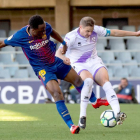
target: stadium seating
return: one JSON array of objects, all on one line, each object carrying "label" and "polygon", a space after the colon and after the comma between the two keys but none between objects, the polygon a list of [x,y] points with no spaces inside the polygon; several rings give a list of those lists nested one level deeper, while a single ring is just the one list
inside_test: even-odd
[{"label": "stadium seating", "polygon": [[104,44],[102,43],[97,43],[96,45],[96,49],[99,50],[104,50],[105,48],[104,49]]},{"label": "stadium seating", "polygon": [[109,78],[112,78],[113,76],[113,70],[110,68],[108,68],[108,72]]},{"label": "stadium seating", "polygon": [[112,52],[105,52],[103,53],[102,53],[101,57],[104,63],[109,63],[114,60],[115,60],[114,53]]},{"label": "stadium seating", "polygon": [[12,64],[13,60],[12,59],[12,54],[7,54],[9,53],[5,54],[0,54],[0,62],[2,62],[4,64]]},{"label": "stadium seating", "polygon": [[0,70],[4,69],[3,68],[3,64],[4,63],[0,62]]},{"label": "stadium seating", "polygon": [[16,51],[22,51],[22,47],[16,47]]},{"label": "stadium seating", "polygon": [[138,68],[137,61],[135,60],[131,60],[126,62],[130,65],[126,65],[123,67],[128,69],[128,71],[129,77],[131,74],[131,72],[133,68]]},{"label": "stadium seating", "polygon": [[136,30],[135,26],[131,25],[126,25],[122,27],[122,30],[133,31],[135,32]]},{"label": "stadium seating", "polygon": [[122,63],[124,63],[128,61],[132,60],[131,55],[131,53],[129,52],[120,52],[118,55],[117,59],[122,61]]},{"label": "stadium seating", "polygon": [[109,68],[112,69],[113,76],[114,74],[115,76],[116,69],[121,68],[123,68],[122,63],[120,60],[114,60],[110,61],[110,64],[116,64],[114,65],[110,65]]},{"label": "stadium seating", "polygon": [[26,69],[28,69],[29,76],[30,78],[34,78],[38,79],[38,78],[35,74],[31,66],[30,66]]},{"label": "stadium seating", "polygon": [[133,68],[130,75],[132,77],[138,77],[136,78],[140,77],[140,68]]},{"label": "stadium seating", "polygon": [[133,38],[127,39],[126,46],[129,46],[130,43],[131,45],[134,44],[140,44],[140,38],[138,36],[137,38]]},{"label": "stadium seating", "polygon": [[100,39],[102,38],[98,38],[97,43],[97,44],[100,43],[104,44],[105,47],[107,47],[107,39],[106,38]]},{"label": "stadium seating", "polygon": [[10,78],[10,74],[8,69],[1,69],[0,72],[0,79],[9,79]]},{"label": "stadium seating", "polygon": [[106,28],[111,29],[119,29],[119,26],[117,25],[107,25]]},{"label": "stadium seating", "polygon": [[6,31],[4,30],[0,30],[0,37],[4,38],[5,36],[6,38]]},{"label": "stadium seating", "polygon": [[123,77],[127,78],[128,76],[129,78],[128,69],[126,68],[119,68],[115,70],[115,75],[113,76],[121,79]]},{"label": "stadium seating", "polygon": [[15,51],[15,47],[10,46],[6,46],[6,47],[1,48],[1,51],[5,51],[4,52],[6,51],[13,52]]},{"label": "stadium seating", "polygon": [[140,50],[140,43],[130,43],[127,45],[127,49],[130,50],[136,50],[135,52],[131,52],[131,55],[134,57],[137,50],[139,50]]},{"label": "stadium seating", "polygon": [[12,66],[8,67],[4,67],[7,69],[8,69],[11,77],[15,77],[14,76],[16,72],[19,68],[19,66],[18,62],[12,62]]},{"label": "stadium seating", "polygon": [[25,55],[23,53],[21,54],[16,54],[15,60],[20,64],[29,64],[29,63]]},{"label": "stadium seating", "polygon": [[140,24],[138,27],[138,32],[140,29]]},{"label": "stadium seating", "polygon": [[8,34],[8,37],[12,35],[18,31],[16,30],[10,30]]},{"label": "stadium seating", "polygon": [[114,44],[118,44],[119,43],[120,44],[124,44],[124,40],[122,38],[116,39],[117,38],[113,39],[109,39],[109,46],[113,46]]},{"label": "stadium seating", "polygon": [[134,58],[139,64],[140,62],[140,52],[136,52]]},{"label": "stadium seating", "polygon": [[[110,49],[113,50],[124,51],[125,49],[125,44],[123,43],[115,43],[110,45]],[[121,52],[114,52],[115,57],[118,57],[118,54]]]},{"label": "stadium seating", "polygon": [[28,78],[28,74],[29,76],[28,71],[27,69],[19,69],[17,70],[16,71],[14,77],[15,78],[24,78],[22,79],[27,78]]}]

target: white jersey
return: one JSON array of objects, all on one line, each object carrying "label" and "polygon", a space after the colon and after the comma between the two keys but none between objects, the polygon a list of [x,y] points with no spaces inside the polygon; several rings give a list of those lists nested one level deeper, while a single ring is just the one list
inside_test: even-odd
[{"label": "white jersey", "polygon": [[[77,28],[74,30],[66,34],[65,38],[63,39],[66,41],[68,48],[66,53],[66,57],[70,58],[71,64],[73,65],[75,63],[82,63],[86,62],[87,59],[91,58],[96,59],[98,57],[97,54],[96,45],[98,36],[107,36],[108,34],[108,30],[110,29],[107,29],[101,26],[94,25],[94,29],[90,37],[88,38],[86,38],[80,35],[79,30],[79,28]],[[62,45],[59,46],[62,47]]]}]

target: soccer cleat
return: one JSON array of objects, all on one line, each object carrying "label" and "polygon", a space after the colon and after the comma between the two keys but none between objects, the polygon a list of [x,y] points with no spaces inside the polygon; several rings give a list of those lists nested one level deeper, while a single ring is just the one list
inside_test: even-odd
[{"label": "soccer cleat", "polygon": [[98,98],[96,104],[92,104],[92,105],[95,109],[98,108],[103,105],[106,106],[110,105],[109,104],[107,100],[105,99]]},{"label": "soccer cleat", "polygon": [[72,125],[70,129],[71,133],[74,134],[78,134],[80,130],[80,127],[78,126]]},{"label": "soccer cleat", "polygon": [[117,118],[116,119],[117,125],[122,125],[124,120],[128,117],[127,116],[125,113],[121,112],[117,114]]},{"label": "soccer cleat", "polygon": [[80,128],[85,129],[86,127],[86,117],[82,116],[79,120],[79,124],[78,124]]}]

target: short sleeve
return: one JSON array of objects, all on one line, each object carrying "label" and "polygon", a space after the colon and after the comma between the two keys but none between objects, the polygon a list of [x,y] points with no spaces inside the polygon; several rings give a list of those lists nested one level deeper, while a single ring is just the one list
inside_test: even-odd
[{"label": "short sleeve", "polygon": [[19,30],[18,32],[17,32],[6,39],[5,38],[4,42],[6,45],[17,46],[22,46],[20,39],[20,34],[21,34]]},{"label": "short sleeve", "polygon": [[52,32],[52,28],[50,24],[46,22],[46,34],[50,36],[51,32]]},{"label": "short sleeve", "polygon": [[110,29],[104,28],[105,27],[95,25],[94,27],[94,31],[98,34],[97,35],[101,37],[110,36]]},{"label": "short sleeve", "polygon": [[[68,34],[67,33],[64,39],[64,40],[66,43],[69,49],[74,43],[75,39],[75,38],[71,36]],[[59,47],[60,48],[64,47],[63,46],[62,43]]]}]

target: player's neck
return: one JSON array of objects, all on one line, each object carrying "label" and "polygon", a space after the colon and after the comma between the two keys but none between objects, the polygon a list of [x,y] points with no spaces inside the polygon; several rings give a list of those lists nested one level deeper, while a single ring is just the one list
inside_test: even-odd
[{"label": "player's neck", "polygon": [[80,29],[78,29],[77,33],[78,31],[78,33],[81,37],[86,38],[80,33]]},{"label": "player's neck", "polygon": [[30,26],[29,25],[28,30],[29,34],[32,36],[33,36],[31,30]]}]

